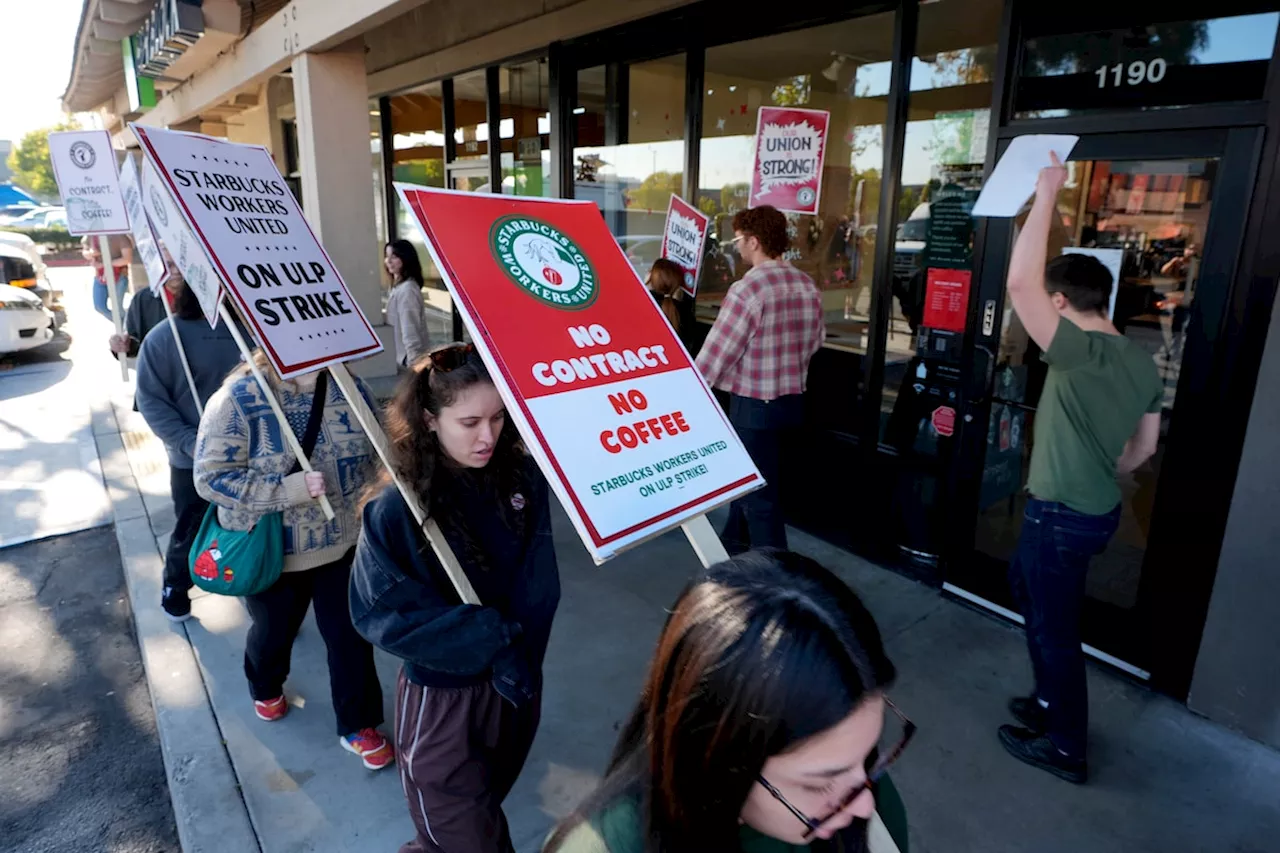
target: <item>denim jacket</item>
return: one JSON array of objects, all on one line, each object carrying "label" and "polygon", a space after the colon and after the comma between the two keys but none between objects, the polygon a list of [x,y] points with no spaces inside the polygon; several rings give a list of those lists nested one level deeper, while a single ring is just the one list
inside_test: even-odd
[{"label": "denim jacket", "polygon": [[[373,644],[402,659],[407,677],[416,684],[435,687],[460,687],[491,681],[503,696],[516,704],[541,689],[541,669],[560,592],[558,566],[552,538],[549,488],[531,460],[527,494],[508,496],[532,515],[525,521],[526,537],[510,551],[522,555],[515,565],[481,567],[466,564],[461,540],[454,531],[443,531],[483,604],[463,604],[394,484],[366,505],[352,570],[349,605],[356,630]],[[488,542],[499,536],[514,536],[493,513],[468,513],[476,540]]]}]

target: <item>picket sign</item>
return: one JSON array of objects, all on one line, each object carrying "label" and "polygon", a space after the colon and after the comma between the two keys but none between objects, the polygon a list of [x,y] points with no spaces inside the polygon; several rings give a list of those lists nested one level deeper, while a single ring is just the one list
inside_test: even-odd
[{"label": "picket sign", "polygon": [[184,348],[167,295],[162,292],[159,296],[164,305],[168,324],[174,340],[188,385],[199,416],[203,417],[203,407]]},{"label": "picket sign", "polygon": [[[344,362],[380,351],[381,344],[300,210],[286,185],[269,152],[261,146],[245,145],[196,134],[178,133],[134,126],[145,156],[171,204],[164,207],[188,226],[199,250],[254,329],[264,352],[282,377],[288,378],[327,367],[413,514],[464,604],[480,604],[479,598],[435,520],[428,519],[415,493],[402,481],[394,467],[386,435]],[[351,308],[336,323],[318,324],[313,345],[290,340],[271,321],[272,309],[261,307],[262,281],[245,281],[250,272],[262,276],[261,262],[286,247],[296,257],[305,258],[311,270],[321,267],[320,281],[330,281],[322,296],[345,298],[338,306]],[[233,255],[235,244],[244,245],[245,238],[229,239],[226,210],[212,210],[194,189],[203,189],[211,197],[209,176],[217,192],[236,197],[259,196],[256,206],[271,215],[270,233],[257,235],[258,250],[248,256]],[[266,397],[304,471],[313,470],[288,424],[273,390],[251,357],[251,352],[224,301],[217,308]],[[323,496],[320,501],[327,519],[333,519],[332,505]],[[285,309],[291,305],[274,308],[276,320]],[[287,240],[273,240],[282,230],[288,235]],[[306,285],[299,285],[291,293],[306,292]]]},{"label": "picket sign", "polygon": [[[130,230],[127,212],[118,176],[115,151],[109,134],[104,130],[54,132],[48,135],[49,154],[60,196],[67,214],[68,232],[76,236],[97,235],[103,266],[103,279],[108,291],[108,299],[116,335],[123,335],[125,330],[108,234],[127,234]],[[122,380],[128,381],[127,358],[119,358]]]},{"label": "picket sign", "polygon": [[[226,324],[242,355],[266,398],[273,413],[281,427],[281,431],[303,472],[310,473],[314,470],[295,433],[291,427],[269,382],[256,363],[251,349],[244,339],[231,312],[224,302],[219,305],[220,321]],[[326,495],[322,494],[317,500],[327,520],[332,521],[335,515]]]}]

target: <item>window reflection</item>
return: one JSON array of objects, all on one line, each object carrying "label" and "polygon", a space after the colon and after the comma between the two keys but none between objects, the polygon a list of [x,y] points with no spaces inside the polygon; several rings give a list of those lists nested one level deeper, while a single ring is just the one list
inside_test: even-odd
[{"label": "window reflection", "polygon": [[502,193],[526,196],[547,196],[553,194],[550,178],[550,157],[549,142],[550,126],[548,69],[546,58],[501,67],[499,76]]}]

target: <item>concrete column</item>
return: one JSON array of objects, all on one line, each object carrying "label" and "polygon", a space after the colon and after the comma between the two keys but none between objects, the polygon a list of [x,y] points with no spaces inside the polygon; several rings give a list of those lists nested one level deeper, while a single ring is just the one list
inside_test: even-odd
[{"label": "concrete column", "polygon": [[[389,327],[382,327],[382,289],[375,221],[375,187],[371,156],[369,104],[363,41],[355,40],[325,53],[305,53],[294,58],[292,69],[303,207],[308,219],[362,310],[377,330],[385,345],[392,344]],[[363,361],[356,370],[363,376],[394,375],[394,353]]]}]

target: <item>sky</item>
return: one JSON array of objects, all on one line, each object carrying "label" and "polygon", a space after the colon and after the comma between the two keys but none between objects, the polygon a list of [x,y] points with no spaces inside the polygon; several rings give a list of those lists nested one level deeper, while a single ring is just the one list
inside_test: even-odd
[{"label": "sky", "polygon": [[0,0],[0,31],[3,35],[3,71],[0,75],[0,139],[18,141],[28,131],[60,122],[63,116],[60,100],[69,78],[77,27],[83,0]]}]

